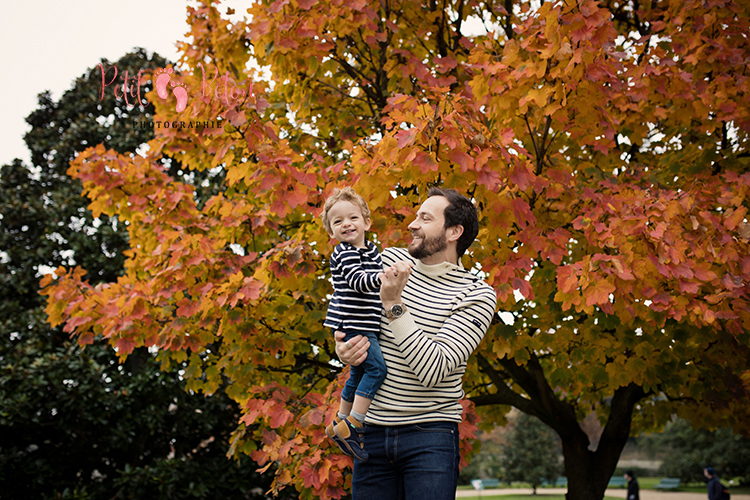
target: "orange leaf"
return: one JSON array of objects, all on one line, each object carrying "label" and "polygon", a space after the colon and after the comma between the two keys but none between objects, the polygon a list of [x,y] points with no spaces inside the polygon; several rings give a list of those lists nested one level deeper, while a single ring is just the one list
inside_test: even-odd
[{"label": "orange leaf", "polygon": [[606,280],[602,279],[594,279],[584,291],[584,296],[586,299],[586,305],[589,306],[607,303],[609,302],[609,295],[613,293],[616,289],[614,285]]}]

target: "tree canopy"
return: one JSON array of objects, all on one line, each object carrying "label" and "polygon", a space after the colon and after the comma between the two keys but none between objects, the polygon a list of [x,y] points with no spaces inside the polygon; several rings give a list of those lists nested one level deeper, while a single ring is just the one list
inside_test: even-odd
[{"label": "tree canopy", "polygon": [[[227,382],[227,393],[242,405],[244,427],[235,432],[233,452],[248,453],[262,465],[279,464],[275,487],[296,486],[306,498],[338,498],[344,493],[346,460],[324,438],[323,424],[330,421],[343,374],[322,321],[330,291],[326,259],[332,244],[317,218],[323,200],[335,186],[354,185],[374,210],[372,232],[383,247],[408,243],[407,224],[430,185],[452,186],[472,197],[480,209],[482,230],[463,261],[497,290],[500,312],[467,370],[464,438],[472,436],[478,411],[483,427],[502,422],[510,405],[540,419],[560,435],[571,499],[601,499],[630,432],[660,428],[676,413],[703,427],[727,426],[749,432],[750,263],[748,214],[750,105],[748,80],[750,6],[734,2],[494,1],[278,0],[253,2],[244,21],[229,21],[210,0],[189,12],[191,30],[172,77],[192,92],[184,111],[150,93],[158,119],[186,125],[158,129],[144,156],[120,155],[100,145],[81,154],[67,172],[82,181],[93,213],[113,215],[127,221],[130,243],[123,277],[100,286],[85,281],[83,268],[61,268],[44,280],[48,317],[86,344],[101,334],[125,357],[138,346],[153,346],[165,366],[187,361],[188,388],[213,393]],[[194,187],[169,177],[160,162],[167,156],[194,172],[222,172],[224,184],[206,203],[197,203]],[[593,409],[605,425],[597,448],[592,450],[579,422]],[[262,441],[259,450],[250,445],[252,435]],[[221,128],[205,125],[221,117]]]}]

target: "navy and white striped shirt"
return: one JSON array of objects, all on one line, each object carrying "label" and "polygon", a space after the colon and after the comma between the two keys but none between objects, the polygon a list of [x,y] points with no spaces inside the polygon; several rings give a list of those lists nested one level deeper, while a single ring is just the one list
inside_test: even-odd
[{"label": "navy and white striped shirt", "polygon": [[376,247],[371,241],[365,241],[366,248],[357,248],[348,243],[342,242],[337,245],[330,259],[330,265],[334,289],[334,293],[329,305],[324,326],[330,328],[347,332],[373,332],[377,335],[380,331],[380,325],[382,313],[382,305],[379,294],[381,284],[377,274],[382,272],[382,259]]},{"label": "navy and white striped shirt", "polygon": [[445,262],[435,265],[426,265],[410,256],[406,249],[386,248],[382,254],[383,264],[387,267],[400,260],[413,262],[414,267],[402,295],[402,302],[408,309],[403,316],[391,322],[383,315],[379,342],[387,368],[386,379],[377,392],[366,416],[366,423],[387,426],[436,421],[461,421],[462,409],[459,401],[464,395],[462,380],[469,357],[478,346],[488,329],[496,307],[496,295],[493,288],[461,266]]}]

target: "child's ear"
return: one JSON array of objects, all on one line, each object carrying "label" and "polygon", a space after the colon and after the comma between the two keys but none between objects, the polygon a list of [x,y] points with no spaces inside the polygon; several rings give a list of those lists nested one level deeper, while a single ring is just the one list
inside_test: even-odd
[{"label": "child's ear", "polygon": [[365,230],[369,230],[371,226],[371,219],[369,218],[365,218],[364,220],[365,226]]}]

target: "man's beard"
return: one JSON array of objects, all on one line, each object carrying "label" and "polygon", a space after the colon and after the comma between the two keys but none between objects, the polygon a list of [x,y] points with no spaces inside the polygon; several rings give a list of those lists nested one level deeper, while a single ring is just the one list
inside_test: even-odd
[{"label": "man's beard", "polygon": [[447,240],[445,234],[443,234],[430,238],[422,238],[421,242],[418,246],[414,246],[414,242],[408,246],[408,251],[411,256],[417,259],[423,259],[442,251],[447,248]]}]

